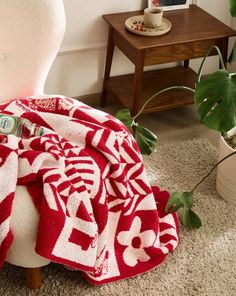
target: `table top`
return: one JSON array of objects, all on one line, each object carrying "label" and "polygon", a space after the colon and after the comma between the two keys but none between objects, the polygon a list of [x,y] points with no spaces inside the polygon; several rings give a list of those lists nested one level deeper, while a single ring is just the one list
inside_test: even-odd
[{"label": "table top", "polygon": [[188,9],[175,10],[171,11],[164,11],[164,18],[168,19],[172,24],[171,30],[166,34],[160,36],[150,37],[137,35],[130,32],[125,28],[125,20],[130,17],[143,14],[143,11],[137,11],[122,13],[103,15],[104,20],[117,32],[130,44],[135,48],[140,50],[143,49],[167,45],[180,44],[198,41],[228,37],[236,35],[235,31],[202,9],[195,5],[191,5]]}]

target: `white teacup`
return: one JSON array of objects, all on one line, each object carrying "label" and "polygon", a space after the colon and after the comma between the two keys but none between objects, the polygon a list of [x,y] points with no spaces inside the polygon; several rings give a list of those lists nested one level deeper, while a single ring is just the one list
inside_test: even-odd
[{"label": "white teacup", "polygon": [[144,26],[146,27],[153,28],[158,27],[162,25],[163,12],[162,8],[155,7],[157,8],[146,8],[144,11]]}]

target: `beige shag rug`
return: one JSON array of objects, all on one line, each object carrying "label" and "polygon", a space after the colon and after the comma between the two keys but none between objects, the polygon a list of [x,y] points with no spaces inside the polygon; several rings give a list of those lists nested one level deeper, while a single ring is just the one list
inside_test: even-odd
[{"label": "beige shag rug", "polygon": [[[52,264],[43,269],[43,286],[40,290],[30,291],[24,286],[24,275],[22,269],[6,264],[0,273],[0,296],[26,295],[65,296],[76,295],[83,296],[88,295],[93,296],[97,295],[164,296],[236,296],[236,208],[220,198],[215,191],[215,174],[213,174],[198,189],[195,195],[195,210],[202,218],[203,226],[200,230],[188,231],[181,228],[181,243],[175,252],[169,256],[161,266],[143,275],[130,279],[99,287],[88,284],[78,272],[69,271],[58,265]],[[217,150],[206,140],[195,140],[163,146],[158,147],[157,152],[151,156],[144,158],[150,182],[170,191],[186,191],[191,190],[201,177],[206,174],[217,160]]]}]

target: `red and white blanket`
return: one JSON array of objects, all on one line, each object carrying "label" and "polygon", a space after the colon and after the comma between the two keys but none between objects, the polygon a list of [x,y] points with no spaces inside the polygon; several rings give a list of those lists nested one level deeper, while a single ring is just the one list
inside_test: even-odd
[{"label": "red and white blanket", "polygon": [[103,112],[92,108],[76,100],[60,96],[56,97],[45,96],[13,100],[8,103],[0,105],[0,113],[9,114],[28,119],[32,122],[47,128],[48,133],[42,136],[34,136],[28,139],[22,139],[12,135],[4,136],[0,134],[0,267],[3,264],[14,237],[10,227],[12,205],[17,184],[26,186],[40,215],[36,248],[38,254],[53,261],[81,270],[89,281],[99,285],[109,282],[134,276],[152,269],[161,263],[169,253],[175,249],[179,241],[178,230],[178,220],[176,214],[166,214],[164,208],[169,196],[167,192],[160,191],[158,187],[150,187],[144,168],[143,161],[136,143],[123,124],[113,117]]}]

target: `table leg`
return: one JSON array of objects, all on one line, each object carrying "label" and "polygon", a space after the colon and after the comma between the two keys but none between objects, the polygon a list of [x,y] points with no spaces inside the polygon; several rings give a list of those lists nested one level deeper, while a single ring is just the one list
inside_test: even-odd
[{"label": "table leg", "polygon": [[188,68],[189,66],[189,60],[184,60],[184,68]]},{"label": "table leg", "polygon": [[[222,54],[223,59],[225,67],[226,69],[227,67],[228,51],[228,38],[223,38],[222,40],[222,44],[220,49]],[[221,64],[219,67],[221,68]]]},{"label": "table leg", "polygon": [[111,68],[113,56],[114,50],[114,44],[112,39],[113,37],[113,29],[110,25],[109,29],[109,33],[107,47],[106,60],[104,77],[103,88],[101,96],[100,105],[101,107],[105,107],[106,103],[107,95],[107,91],[105,87],[105,84],[108,79],[109,79],[110,75]]},{"label": "table leg", "polygon": [[141,106],[140,107],[140,102],[142,87],[142,83],[143,73],[144,63],[145,53],[144,51],[140,51],[138,54],[138,58],[135,67],[134,79],[133,90],[133,96],[132,109],[131,111],[132,115],[136,115],[139,110]]}]

